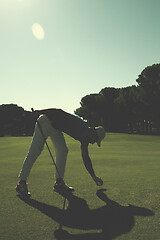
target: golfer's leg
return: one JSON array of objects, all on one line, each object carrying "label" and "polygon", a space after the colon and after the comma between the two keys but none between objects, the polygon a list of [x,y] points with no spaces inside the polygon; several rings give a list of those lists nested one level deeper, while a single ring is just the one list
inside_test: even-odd
[{"label": "golfer's leg", "polygon": [[[19,178],[23,180],[27,180],[27,178],[29,175],[31,169],[34,163],[42,151],[44,146],[45,141],[40,131],[38,124],[36,122],[35,128],[31,145],[27,155],[25,159],[23,164],[22,169],[19,175]],[[48,120],[46,116],[45,115],[41,115],[38,119],[40,125],[46,140],[47,136],[48,138],[48,134],[50,126],[48,124]]]},{"label": "golfer's leg", "polygon": [[67,148],[65,140],[63,135],[62,132],[56,130],[52,128],[52,132],[51,130],[50,135],[52,142],[53,143],[56,155],[56,165],[58,169],[58,172],[56,169],[56,180],[57,178],[61,178],[63,179],[64,177],[66,162],[68,152],[68,148]]}]

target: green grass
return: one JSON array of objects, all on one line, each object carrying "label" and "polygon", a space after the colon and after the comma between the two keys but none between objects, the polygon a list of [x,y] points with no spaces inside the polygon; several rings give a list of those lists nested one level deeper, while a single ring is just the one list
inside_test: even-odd
[{"label": "green grass", "polygon": [[[160,176],[159,172],[160,168],[160,137],[156,136],[148,136],[121,134],[108,134],[102,144],[101,149],[94,145],[89,146],[89,150],[95,171],[104,181],[104,188],[107,188],[106,194],[112,205],[108,205],[95,195],[98,188],[95,184],[86,171],[82,162],[79,143],[66,136],[66,140],[69,150],[65,176],[65,181],[76,189],[75,194],[75,201],[71,202],[67,211],[62,215],[63,198],[52,191],[54,179],[54,166],[52,165],[50,157],[45,146],[43,152],[36,162],[32,169],[28,182],[32,197],[35,201],[25,202],[16,197],[15,186],[18,180],[17,176],[30,145],[31,137],[10,137],[0,138],[0,182],[1,186],[0,191],[0,239],[11,240],[29,240],[33,239],[42,240],[55,240],[54,231],[59,228],[59,220],[61,219],[66,226],[62,226],[69,234],[67,239],[92,239],[96,240],[104,239],[133,240],[160,240]],[[131,215],[127,208],[128,204],[133,205],[144,211],[140,216],[135,216],[135,212]],[[143,216],[148,214],[146,208],[154,212],[154,216]],[[109,231],[112,237],[106,237]],[[103,228],[104,236],[101,233]],[[48,140],[50,147],[51,142]]]}]

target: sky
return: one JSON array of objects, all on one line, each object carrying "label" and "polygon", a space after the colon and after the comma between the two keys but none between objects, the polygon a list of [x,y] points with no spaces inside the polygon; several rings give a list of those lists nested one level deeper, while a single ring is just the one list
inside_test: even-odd
[{"label": "sky", "polygon": [[106,87],[111,87],[120,88],[135,85],[137,84],[136,80],[144,68],[160,62],[160,0],[0,0],[0,81],[1,85],[0,92],[0,104],[16,104],[22,107],[26,110],[34,109],[55,108],[60,108],[71,113],[75,110],[80,107],[81,98],[92,93],[97,93],[102,89]]}]

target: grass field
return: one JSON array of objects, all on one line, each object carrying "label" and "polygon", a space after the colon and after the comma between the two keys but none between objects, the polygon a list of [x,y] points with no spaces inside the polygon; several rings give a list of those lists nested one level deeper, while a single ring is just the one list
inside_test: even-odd
[{"label": "grass field", "polygon": [[[160,240],[160,146],[160,137],[156,136],[146,136],[122,134],[110,134],[107,135],[100,149],[95,145],[90,145],[89,150],[95,171],[104,181],[104,187],[108,190],[103,193],[95,184],[85,169],[81,159],[79,143],[66,136],[66,140],[69,150],[65,178],[67,184],[73,186],[76,190],[74,196],[67,200],[65,211],[62,211],[63,201],[62,196],[52,192],[54,177],[54,168],[49,155],[45,146],[43,152],[33,167],[28,181],[30,190],[32,194],[32,199],[26,202],[17,197],[15,190],[15,186],[18,180],[17,176],[21,167],[24,158],[30,145],[31,137],[10,137],[0,138],[0,182],[1,186],[0,191],[0,239],[7,240],[48,240],[59,239],[56,231],[59,227],[61,221],[63,225],[63,229],[67,231],[64,239],[101,240],[113,239],[124,240]],[[48,140],[50,147],[51,142]]]}]

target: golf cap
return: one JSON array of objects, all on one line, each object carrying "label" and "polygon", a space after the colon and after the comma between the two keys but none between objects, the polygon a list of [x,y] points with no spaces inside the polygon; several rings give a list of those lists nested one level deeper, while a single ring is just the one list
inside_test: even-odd
[{"label": "golf cap", "polygon": [[104,139],[105,135],[105,129],[101,126],[97,126],[99,127],[95,127],[96,132],[98,137],[97,144],[100,148],[101,145],[101,141]]}]

